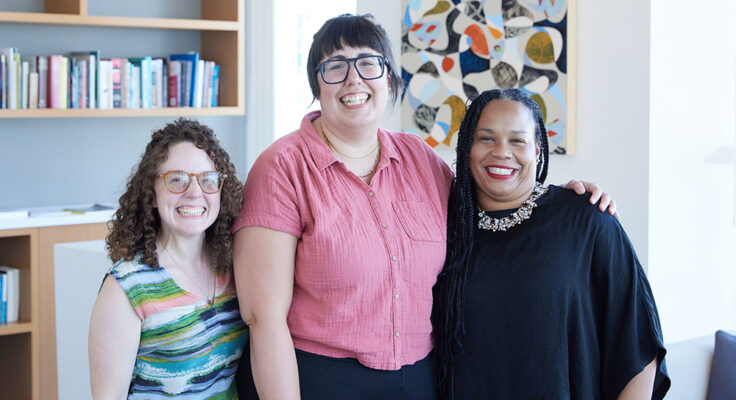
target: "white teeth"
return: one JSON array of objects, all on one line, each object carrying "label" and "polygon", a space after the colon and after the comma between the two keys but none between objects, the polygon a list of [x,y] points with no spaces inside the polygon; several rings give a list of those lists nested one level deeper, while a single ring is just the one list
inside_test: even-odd
[{"label": "white teeth", "polygon": [[204,213],[204,207],[180,207],[177,210],[181,216],[198,216]]},{"label": "white teeth", "polygon": [[352,95],[348,95],[341,98],[340,97],[340,101],[344,104],[349,105],[356,105],[365,103],[369,97],[368,94],[362,93],[360,94]]},{"label": "white teeth", "polygon": [[510,175],[513,173],[514,169],[505,168],[491,167],[487,167],[488,172],[492,174],[499,175]]}]

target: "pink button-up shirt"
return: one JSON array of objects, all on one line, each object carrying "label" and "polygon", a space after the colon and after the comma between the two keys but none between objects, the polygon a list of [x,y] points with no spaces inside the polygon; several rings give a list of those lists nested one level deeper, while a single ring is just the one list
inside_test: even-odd
[{"label": "pink button-up shirt", "polygon": [[369,185],[347,170],[319,137],[311,123],[320,113],[315,111],[305,116],[299,130],[277,141],[264,151],[252,167],[245,185],[243,208],[233,230],[248,226],[260,226],[288,233],[299,238],[296,251],[294,292],[287,322],[296,348],[330,357],[355,358],[364,365],[376,369],[395,370],[426,357],[432,348],[431,331],[432,288],[443,265],[446,248],[446,213],[451,171],[438,155],[416,135],[378,130],[382,153],[375,173]]}]

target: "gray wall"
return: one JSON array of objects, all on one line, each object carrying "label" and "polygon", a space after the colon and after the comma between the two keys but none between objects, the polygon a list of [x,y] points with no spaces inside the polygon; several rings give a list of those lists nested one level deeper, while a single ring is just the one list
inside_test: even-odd
[{"label": "gray wall", "polygon": [[[143,151],[152,131],[163,126],[175,117],[138,117],[127,118],[0,119],[0,207],[26,207],[91,203],[98,202],[115,202],[123,190],[126,178]],[[199,32],[143,29],[126,29],[1,23],[0,28],[0,47],[18,47],[22,55],[69,53],[73,51],[100,50],[102,57],[165,56],[171,53],[199,50]],[[89,13],[95,15],[113,15],[194,18],[199,18],[199,1],[181,0],[174,2],[149,2],[141,0],[115,2],[106,0],[90,2]],[[231,155],[242,179],[244,175],[245,155],[245,116],[229,117],[202,117],[197,119],[213,128],[224,147]],[[42,1],[3,0],[2,11],[42,11]]]}]

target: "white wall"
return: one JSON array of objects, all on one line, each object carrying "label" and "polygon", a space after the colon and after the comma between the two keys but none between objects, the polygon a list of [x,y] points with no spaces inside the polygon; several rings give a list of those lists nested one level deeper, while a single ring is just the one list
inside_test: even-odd
[{"label": "white wall", "polygon": [[666,340],[673,341],[703,335],[719,329],[736,327],[736,227],[733,223],[734,213],[734,167],[704,162],[705,158],[719,146],[733,145],[736,133],[736,3],[732,0],[709,0],[696,3],[683,0],[652,0],[650,180],[650,276],[658,303]]},{"label": "white wall", "polygon": [[[595,182],[614,195],[619,205],[623,222],[643,264],[647,266],[648,158],[649,101],[648,90],[649,64],[649,0],[625,0],[614,2],[599,0],[578,0],[578,21],[577,138],[577,155],[552,157],[548,182],[561,184],[574,177]],[[401,24],[401,2],[394,0],[358,0],[358,13],[372,13],[387,31],[393,43],[394,55],[400,58]],[[398,130],[402,122],[398,107],[384,118],[384,127]]]}]

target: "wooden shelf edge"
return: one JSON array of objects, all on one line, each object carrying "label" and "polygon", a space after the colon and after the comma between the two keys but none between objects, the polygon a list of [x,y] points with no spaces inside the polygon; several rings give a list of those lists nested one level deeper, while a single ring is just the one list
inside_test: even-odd
[{"label": "wooden shelf edge", "polygon": [[11,237],[26,236],[30,236],[35,235],[35,227],[30,228],[14,228],[8,229],[4,228],[0,228],[0,238]]},{"label": "wooden shelf edge", "polygon": [[15,322],[3,324],[0,324],[0,337],[10,335],[28,333],[32,332],[32,323],[24,321],[22,322]]},{"label": "wooden shelf edge", "polygon": [[234,106],[225,106],[221,107],[201,108],[192,108],[188,107],[176,108],[136,109],[33,109],[11,110],[6,109],[0,110],[0,119],[7,118],[95,118],[118,117],[150,117],[173,116],[235,116],[244,114],[244,107]]},{"label": "wooden shelf edge", "polygon": [[222,21],[191,19],[157,18],[120,17],[108,16],[98,16],[63,14],[11,12],[0,12],[0,22],[38,24],[95,26],[108,27],[133,28],[172,29],[206,31],[237,31],[245,27],[238,21]]}]

